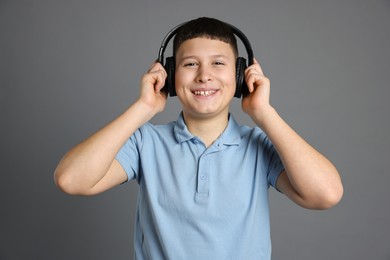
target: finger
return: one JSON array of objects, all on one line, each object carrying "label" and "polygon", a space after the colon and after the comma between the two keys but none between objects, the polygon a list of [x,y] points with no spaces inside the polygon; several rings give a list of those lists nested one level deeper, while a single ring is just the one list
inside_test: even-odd
[{"label": "finger", "polygon": [[247,84],[249,92],[251,93],[253,92],[255,88],[254,85],[255,79],[255,75],[252,73],[247,73],[246,76],[245,80]]},{"label": "finger", "polygon": [[154,67],[155,67],[157,62],[155,60],[150,66],[148,70],[146,71],[148,72],[152,72]]},{"label": "finger", "polygon": [[269,84],[269,79],[263,75],[262,75],[259,73],[250,73],[246,75],[246,80],[248,87],[249,91],[251,92],[256,90],[256,87],[258,87],[262,85]]},{"label": "finger", "polygon": [[165,84],[166,75],[165,71],[161,70],[159,70],[157,71],[149,72],[145,74],[144,75],[142,78],[142,85],[148,86],[148,88],[150,88],[154,90],[155,92],[159,92],[163,87]]},{"label": "finger", "polygon": [[257,67],[258,72],[259,71],[263,76],[264,74],[259,62],[258,62],[256,58],[252,59],[254,60],[254,63],[253,64],[256,69]]},{"label": "finger", "polygon": [[154,74],[155,73],[162,74],[165,78],[167,74],[165,69],[159,62],[155,62],[155,64],[154,62],[150,68],[149,67],[148,73]]},{"label": "finger", "polygon": [[149,69],[148,72],[153,72],[161,70],[165,70],[165,68],[157,61],[153,63]]},{"label": "finger", "polygon": [[166,70],[159,70],[155,72],[152,73],[155,74],[155,78],[156,82],[154,87],[156,92],[160,92],[160,90],[164,87],[167,75],[165,71]]},{"label": "finger", "polygon": [[246,80],[245,80],[248,87],[249,93],[251,93],[255,91],[255,88],[254,83],[256,80],[254,76],[253,75],[252,73],[250,76],[249,74],[246,78]]}]

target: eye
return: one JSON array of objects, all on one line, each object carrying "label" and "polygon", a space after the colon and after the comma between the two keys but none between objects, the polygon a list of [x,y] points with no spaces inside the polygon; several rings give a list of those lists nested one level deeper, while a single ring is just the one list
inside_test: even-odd
[{"label": "eye", "polygon": [[192,62],[188,62],[183,65],[186,67],[195,67],[197,64],[198,63]]},{"label": "eye", "polygon": [[216,61],[215,60],[214,65],[225,65],[225,63],[221,61]]}]

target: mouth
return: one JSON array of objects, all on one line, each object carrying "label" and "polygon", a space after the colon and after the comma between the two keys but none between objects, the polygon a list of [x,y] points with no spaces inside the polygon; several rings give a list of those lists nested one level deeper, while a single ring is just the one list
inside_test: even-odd
[{"label": "mouth", "polygon": [[210,96],[216,93],[218,91],[214,90],[207,90],[203,91],[192,91],[193,94],[197,96],[203,96],[205,97]]}]

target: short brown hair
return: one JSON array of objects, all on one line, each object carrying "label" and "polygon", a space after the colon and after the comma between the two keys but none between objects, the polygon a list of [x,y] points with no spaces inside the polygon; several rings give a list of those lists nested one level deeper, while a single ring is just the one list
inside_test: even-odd
[{"label": "short brown hair", "polygon": [[231,46],[236,57],[238,56],[237,40],[236,39],[233,31],[229,25],[215,18],[202,17],[190,21],[181,26],[178,30],[175,36],[173,43],[173,55],[175,56],[177,51],[180,46],[184,41],[196,38],[204,38],[223,41]]}]

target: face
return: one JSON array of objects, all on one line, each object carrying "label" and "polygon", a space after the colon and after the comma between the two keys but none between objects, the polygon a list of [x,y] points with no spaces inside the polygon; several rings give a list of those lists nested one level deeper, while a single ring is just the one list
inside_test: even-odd
[{"label": "face", "polygon": [[236,86],[236,80],[235,76],[236,70],[236,58],[232,48],[229,44],[222,41],[203,38],[194,38],[183,42],[178,49],[176,55],[176,64],[175,85],[177,95],[182,104],[185,119],[192,118],[209,118],[217,116],[227,116],[229,109],[229,105],[234,95]]}]

